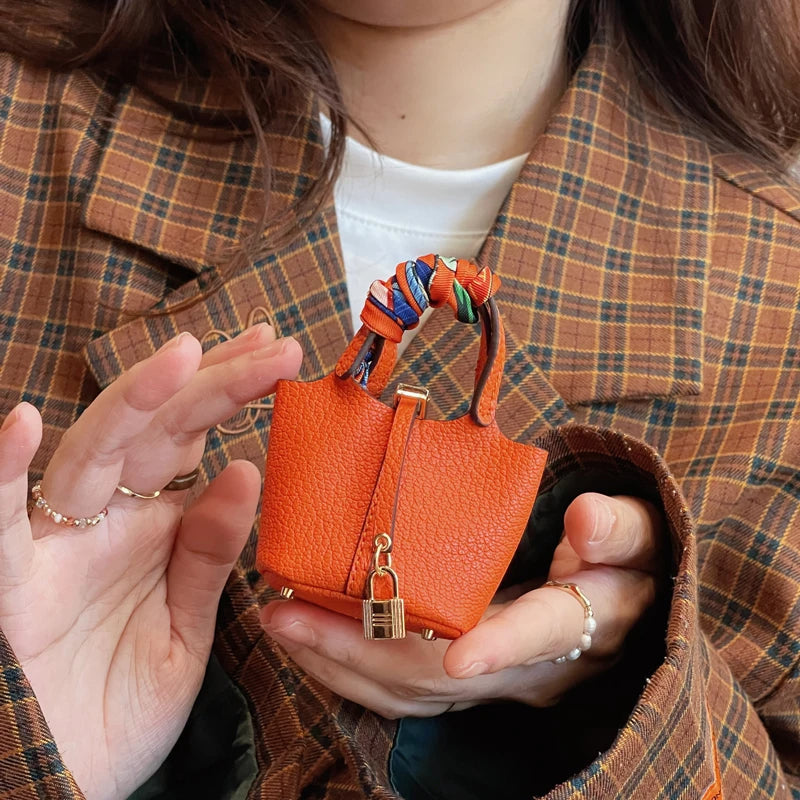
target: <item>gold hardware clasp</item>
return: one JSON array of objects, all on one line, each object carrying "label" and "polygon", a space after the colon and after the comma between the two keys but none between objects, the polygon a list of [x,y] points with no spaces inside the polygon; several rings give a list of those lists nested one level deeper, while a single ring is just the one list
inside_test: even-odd
[{"label": "gold hardware clasp", "polygon": [[[391,556],[392,540],[388,534],[382,532],[374,539],[375,551],[373,561],[373,567],[368,574],[366,591],[367,597],[362,602],[364,639],[401,639],[406,637],[404,607],[404,601],[399,595],[399,579],[391,564],[392,560]],[[386,600],[375,600],[374,585],[375,577],[389,576],[392,582],[392,597]],[[382,555],[387,563],[380,563]]]},{"label": "gold hardware clasp", "polygon": [[401,383],[396,387],[394,401],[395,408],[397,406],[400,397],[406,397],[417,400],[419,403],[418,416],[421,420],[425,418],[427,403],[429,399],[429,390],[421,387],[417,387]]},{"label": "gold hardware clasp", "polygon": [[371,571],[368,580],[368,598],[363,601],[363,619],[364,635],[366,639],[401,639],[406,637],[404,610],[404,600],[398,596],[399,592],[399,584],[397,575],[394,570],[388,567],[382,567],[382,575],[387,575],[391,578],[393,595],[389,600],[376,600],[374,596],[374,581],[379,572]]}]

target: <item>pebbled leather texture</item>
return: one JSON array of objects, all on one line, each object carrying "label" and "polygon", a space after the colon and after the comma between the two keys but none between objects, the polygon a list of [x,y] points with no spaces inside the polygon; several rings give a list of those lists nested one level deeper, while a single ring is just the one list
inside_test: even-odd
[{"label": "pebbled leather texture", "polygon": [[[492,412],[486,424],[477,424],[470,414],[449,421],[419,419],[414,399],[402,398],[394,409],[374,397],[354,380],[332,374],[315,382],[280,381],[277,389],[267,457],[257,560],[258,568],[274,588],[291,587],[297,597],[359,619],[377,533],[388,532],[393,540],[392,556],[406,610],[406,627],[414,632],[429,627],[441,638],[455,638],[476,625],[497,590],[526,526],[548,455],[541,449],[511,441],[500,432]],[[377,580],[376,597],[388,597],[389,580]],[[500,317],[493,321],[502,337]]]}]

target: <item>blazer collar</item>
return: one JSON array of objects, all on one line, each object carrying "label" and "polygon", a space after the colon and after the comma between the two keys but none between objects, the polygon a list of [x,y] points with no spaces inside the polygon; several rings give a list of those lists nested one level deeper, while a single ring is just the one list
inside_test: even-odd
[{"label": "blazer collar", "polygon": [[[83,208],[83,222],[88,228],[137,245],[196,272],[210,269],[212,264],[224,263],[234,245],[250,232],[259,219],[262,205],[261,166],[252,137],[231,135],[224,129],[184,121],[190,119],[224,118],[236,112],[221,89],[212,82],[201,91],[191,85],[163,81],[154,87],[164,102],[135,86],[125,86],[119,95],[113,120],[103,143],[99,164]],[[275,213],[289,208],[321,165],[322,151],[314,104],[309,100],[298,124],[296,116],[278,115],[266,131],[271,160],[272,179],[271,210]],[[181,108],[180,119],[170,109]]]},{"label": "blazer collar", "polygon": [[[713,198],[710,153],[703,141],[639,103],[617,66],[613,50],[599,42],[591,47],[527,160],[479,256],[503,277],[499,301],[509,335],[504,425],[511,436],[531,433],[531,409],[549,408],[549,425],[568,420],[567,405],[699,393],[702,385],[703,344],[702,329]],[[199,135],[135,87],[123,91],[84,210],[86,227],[148,249],[197,273],[197,277],[164,300],[165,305],[194,295],[202,286],[215,260],[253,227],[258,215],[258,180],[254,148],[251,140],[221,141],[213,135]],[[135,320],[88,344],[87,359],[102,386],[179,329],[239,331],[253,306],[265,306],[281,334],[299,334],[307,354],[302,376],[309,379],[331,370],[352,331],[332,200],[308,223],[294,241],[233,277],[224,289],[188,311]],[[462,348],[472,334],[441,314],[429,320],[407,350],[398,379],[431,387],[441,413],[456,412],[471,389],[473,362]],[[289,206],[319,169],[323,155],[315,109],[311,103],[300,124],[289,127],[278,122],[269,135],[274,175],[273,210]],[[207,96],[195,100],[205,109],[214,104]]]},{"label": "blazer collar", "polygon": [[[255,228],[261,212],[260,167],[252,138],[225,139],[215,130],[182,123],[164,106],[136,87],[126,87],[119,99],[94,180],[83,208],[83,223],[89,229],[141,247],[194,272],[196,277],[166,296],[157,306],[166,310],[198,295],[218,276],[217,268],[234,254],[237,243]],[[301,234],[255,261],[225,282],[223,288],[190,307],[150,316],[139,316],[91,341],[86,348],[86,359],[100,386],[105,386],[138,360],[146,357],[180,330],[189,330],[200,338],[212,331],[231,337],[245,328],[262,309],[281,335],[297,335],[305,351],[303,377],[314,378],[331,369],[352,334],[346,288],[332,202],[328,204],[303,225]],[[316,111],[311,101],[300,120],[276,119],[268,134],[272,176],[271,212],[288,211],[321,166],[323,155]],[[193,107],[204,113],[225,111],[225,98],[216,93],[196,97],[189,88],[181,87],[169,99],[191,113]]]},{"label": "blazer collar", "polygon": [[710,151],[700,139],[639,102],[612,48],[597,44],[592,46],[530,155],[480,255],[483,261],[497,266],[504,280],[505,317],[532,360],[568,403],[612,402],[701,392],[703,346],[702,325],[711,234],[713,194]]}]

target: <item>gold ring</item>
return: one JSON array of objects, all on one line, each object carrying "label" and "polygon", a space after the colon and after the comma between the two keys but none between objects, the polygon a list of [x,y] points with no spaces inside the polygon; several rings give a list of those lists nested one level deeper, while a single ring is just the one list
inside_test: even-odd
[{"label": "gold ring", "polygon": [[161,491],[177,491],[189,489],[196,484],[200,474],[200,466],[190,472],[183,475],[176,476],[173,480],[163,487]]},{"label": "gold ring", "polygon": [[149,500],[158,498],[161,493],[161,489],[150,493],[143,493],[137,492],[119,483],[116,488],[118,491],[127,496],[139,499]]},{"label": "gold ring", "polygon": [[156,490],[148,493],[138,492],[123,485],[118,484],[116,488],[123,494],[130,497],[139,499],[148,500],[156,499],[165,491],[177,491],[189,489],[197,482],[200,472],[199,467],[187,474],[177,476],[160,490]]},{"label": "gold ring", "polygon": [[591,602],[582,590],[575,583],[565,583],[553,580],[548,580],[542,585],[562,590],[570,594],[580,602],[584,613],[584,622],[581,637],[578,645],[566,654],[555,659],[553,663],[562,664],[568,661],[575,661],[592,646],[592,637],[596,630],[597,625]]},{"label": "gold ring", "polygon": [[59,512],[52,508],[49,503],[42,494],[41,484],[37,483],[32,487],[31,492],[34,508],[38,509],[55,523],[63,526],[83,529],[89,527],[93,527],[101,522],[108,515],[108,507],[104,508],[94,516],[76,518]]}]

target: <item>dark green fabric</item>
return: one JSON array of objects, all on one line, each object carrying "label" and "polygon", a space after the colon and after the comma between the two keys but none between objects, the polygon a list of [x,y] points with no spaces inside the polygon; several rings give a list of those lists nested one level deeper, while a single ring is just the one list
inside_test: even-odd
[{"label": "dark green fabric", "polygon": [[130,796],[129,800],[185,800],[190,797],[194,800],[244,800],[257,774],[253,728],[248,706],[244,697],[212,655],[199,695],[183,732],[166,761],[150,779]]},{"label": "dark green fabric", "polygon": [[516,800],[531,797],[531,773],[537,761],[530,753],[530,728],[535,725],[534,710],[523,705],[486,705],[429,719],[406,718],[401,720],[390,762],[390,773],[393,787],[406,800]]}]

